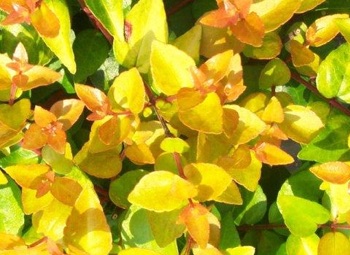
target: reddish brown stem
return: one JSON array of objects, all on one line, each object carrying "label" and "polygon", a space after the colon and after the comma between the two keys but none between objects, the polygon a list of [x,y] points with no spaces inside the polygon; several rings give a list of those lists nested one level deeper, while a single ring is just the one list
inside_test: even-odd
[{"label": "reddish brown stem", "polygon": [[299,75],[293,72],[292,71],[291,76],[295,81],[296,81],[303,85],[312,92],[316,95],[318,96],[329,103],[329,104],[335,108],[336,108],[345,114],[349,116],[350,116],[350,110],[340,103],[335,99],[334,98],[330,99],[326,98],[321,94],[320,93],[315,86],[314,86],[309,82],[305,80]]},{"label": "reddish brown stem", "polygon": [[84,0],[78,0],[79,3],[82,9],[87,15],[94,26],[103,34],[110,44],[114,43],[113,42],[113,38],[112,36],[105,28],[100,22],[93,14],[89,8],[87,6]]},{"label": "reddish brown stem", "polygon": [[193,0],[184,0],[176,4],[170,8],[166,11],[167,15],[168,16],[172,15],[177,12],[185,6],[195,1]]},{"label": "reddish brown stem", "polygon": [[174,160],[176,164],[179,174],[182,178],[186,179],[186,177],[183,170],[183,166],[182,166],[180,154],[176,152],[174,152],[173,155]]}]

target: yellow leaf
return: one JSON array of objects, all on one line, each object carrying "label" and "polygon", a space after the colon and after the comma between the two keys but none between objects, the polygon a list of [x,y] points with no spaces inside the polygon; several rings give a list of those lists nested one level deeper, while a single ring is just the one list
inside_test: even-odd
[{"label": "yellow leaf", "polygon": [[230,248],[225,251],[229,254],[227,255],[254,255],[255,253],[255,248],[252,246],[237,246],[239,247],[231,248]]},{"label": "yellow leaf", "polygon": [[206,133],[213,134],[219,134],[223,132],[223,110],[221,104],[220,99],[216,93],[208,93],[204,101],[193,107],[187,110],[183,110],[179,109],[179,117],[180,121],[191,129]]},{"label": "yellow leaf", "polygon": [[51,112],[56,116],[58,121],[63,124],[63,125],[62,129],[65,131],[71,127],[78,120],[82,113],[84,108],[84,104],[82,101],[75,99],[66,99],[58,101],[51,106],[50,111]]},{"label": "yellow leaf", "polygon": [[300,7],[299,8],[296,13],[304,13],[315,8],[317,6],[324,2],[326,0],[303,0]]},{"label": "yellow leaf", "polygon": [[333,14],[335,15],[330,15],[324,16],[318,19],[313,23],[309,27],[306,32],[306,38],[308,42],[311,46],[318,47],[323,45],[327,43],[331,40],[339,33],[339,29],[336,23],[335,22],[336,19],[345,19],[349,17],[349,15],[347,14]]},{"label": "yellow leaf", "polygon": [[124,151],[125,154],[133,163],[141,165],[146,164],[154,164],[155,162],[155,158],[151,150],[150,151],[150,147],[143,143],[141,144],[133,144],[127,147],[126,148]]},{"label": "yellow leaf", "polygon": [[232,181],[226,190],[219,196],[214,200],[223,203],[235,205],[241,205],[243,204],[243,200],[240,192],[238,187],[236,183]]},{"label": "yellow leaf", "polygon": [[58,35],[60,28],[60,23],[58,19],[55,14],[49,9],[47,5],[43,2],[31,13],[30,17],[31,23],[35,28],[42,36],[49,37],[54,37]]},{"label": "yellow leaf", "polygon": [[266,126],[266,124],[255,114],[249,110],[246,109],[237,105],[226,105],[225,108],[233,109],[234,110],[238,113],[239,117],[239,122],[237,127],[231,139],[232,143],[236,145],[247,143],[258,136],[260,134],[265,130]]},{"label": "yellow leaf", "polygon": [[262,119],[263,120],[268,123],[273,123],[271,122],[279,123],[283,122],[284,118],[284,113],[281,105],[278,99],[274,96],[270,99],[270,100],[268,104],[267,104],[261,117]]},{"label": "yellow leaf", "polygon": [[36,197],[36,190],[34,190],[27,188],[22,188],[22,198],[23,210],[25,214],[29,215],[37,212],[42,210],[46,207],[55,199],[51,193],[49,192],[44,195],[40,197]]},{"label": "yellow leaf", "polygon": [[255,147],[255,150],[257,158],[262,162],[272,166],[273,165],[285,165],[290,164],[294,162],[294,158],[284,151],[275,145],[264,142],[262,142]]},{"label": "yellow leaf", "polygon": [[314,174],[319,178],[325,181],[335,184],[343,184],[347,183],[350,179],[350,167],[348,164],[338,161],[334,161],[336,162],[329,162],[314,166],[310,168],[310,171]]},{"label": "yellow leaf", "polygon": [[129,195],[128,199],[131,203],[142,207],[149,210],[159,212],[170,211],[178,208],[182,206],[187,203],[189,198],[192,198],[197,195],[197,191],[193,184],[180,177],[179,176],[167,171],[155,171],[157,172],[152,172],[144,176],[135,187],[133,191]]},{"label": "yellow leaf", "polygon": [[224,253],[221,253],[218,249],[213,246],[209,244],[205,247],[204,248],[195,246],[192,250],[194,255],[221,255]]},{"label": "yellow leaf", "polygon": [[263,0],[261,1],[254,1],[255,3],[251,5],[250,11],[255,12],[261,19],[264,23],[266,32],[270,32],[275,30],[289,20],[299,8],[301,4],[301,0]]},{"label": "yellow leaf", "polygon": [[0,171],[0,185],[6,184],[8,181],[6,177],[3,173],[4,172]]},{"label": "yellow leaf", "polygon": [[[0,125],[3,124],[10,128],[14,130],[21,130],[24,126],[26,122],[27,118],[29,118],[31,114],[31,104],[29,100],[27,99],[22,99],[12,105],[6,104],[1,104],[0,107]],[[12,117],[16,115],[16,118]]]},{"label": "yellow leaf", "polygon": [[282,131],[290,138],[296,142],[305,144],[310,142],[318,133],[324,126],[321,119],[311,110],[303,106],[299,105],[290,105],[284,108],[284,120],[279,126]]},{"label": "yellow leaf", "polygon": [[318,255],[341,255],[339,254],[346,255],[350,255],[350,243],[349,238],[342,233],[338,232],[329,232],[327,233],[321,237],[318,247]]},{"label": "yellow leaf", "polygon": [[190,71],[190,67],[195,67],[195,63],[193,59],[185,53],[174,46],[165,44],[160,42],[154,41],[152,45],[150,60],[152,77],[153,77],[153,86],[158,90],[163,93],[167,95],[173,95],[177,93],[180,88],[187,87],[193,87],[193,82],[192,77]]},{"label": "yellow leaf", "polygon": [[199,62],[200,54],[200,49],[202,33],[202,27],[199,25],[195,25],[195,26],[182,35],[176,38],[172,45],[176,46],[179,49],[183,51],[192,58],[194,59],[197,64]]},{"label": "yellow leaf", "polygon": [[128,248],[130,249],[123,250],[118,253],[120,255],[162,255],[158,253],[151,250],[139,248]]},{"label": "yellow leaf", "polygon": [[195,163],[184,166],[184,171],[185,175],[190,182],[195,185],[198,190],[198,194],[195,199],[202,202],[210,200],[214,200],[224,192],[228,188],[230,184],[232,179],[230,175],[226,171],[220,167],[216,165],[207,163]]},{"label": "yellow leaf", "polygon": [[292,58],[293,64],[294,66],[299,67],[307,65],[310,65],[314,60],[316,55],[308,48],[299,42],[295,40],[291,40],[290,43],[290,50]]}]

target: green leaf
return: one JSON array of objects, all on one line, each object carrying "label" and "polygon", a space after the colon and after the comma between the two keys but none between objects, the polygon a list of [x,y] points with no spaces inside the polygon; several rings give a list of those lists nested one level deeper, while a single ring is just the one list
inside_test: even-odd
[{"label": "green leaf", "polygon": [[[317,88],[321,94],[327,98],[332,98],[337,97],[345,102],[350,103],[350,85],[349,87],[350,81],[350,43],[345,43],[336,49],[331,52],[321,64],[319,68],[316,80]],[[336,66],[338,68],[333,68]]]},{"label": "green leaf", "polygon": [[282,43],[281,39],[278,34],[274,30],[273,32],[266,33],[263,39],[263,45],[259,47],[255,47],[250,45],[246,45],[243,51],[244,55],[251,58],[262,59],[272,59],[276,57],[280,54],[282,47]]},{"label": "green leaf", "polygon": [[348,237],[342,233],[338,232],[328,232],[321,238],[318,247],[318,255],[335,255],[339,254],[348,255],[350,254],[350,242]]},{"label": "green leaf", "polygon": [[285,241],[285,239],[280,236],[273,231],[264,230],[262,231],[253,230],[246,233],[242,240],[242,245],[247,246],[245,245],[250,245],[256,247],[257,251],[259,251],[258,254],[265,255],[277,254],[277,252],[281,246]]},{"label": "green leaf", "polygon": [[281,212],[287,226],[293,235],[300,237],[305,237],[309,236],[314,233],[317,229],[319,224],[324,224],[330,219],[330,215],[329,211],[319,204],[315,202],[302,198],[290,195],[284,195],[280,194],[277,200],[277,204]]},{"label": "green leaf", "polygon": [[0,166],[1,168],[5,168],[9,166],[21,164],[33,164],[38,163],[39,159],[38,155],[34,152],[29,150],[24,149],[21,147],[19,147],[8,155],[4,157],[0,158]]},{"label": "green leaf", "polygon": [[166,171],[156,171],[148,174],[143,177],[135,187],[129,195],[128,199],[131,203],[152,211],[158,212],[171,211],[176,209],[184,205],[188,202],[187,199],[195,197],[197,195],[197,191],[193,184],[186,180],[170,172]]},{"label": "green leaf", "polygon": [[168,137],[163,140],[160,146],[165,152],[180,153],[180,154],[185,152],[189,150],[190,148],[190,146],[183,140],[179,138],[174,138]]},{"label": "green leaf", "polygon": [[263,70],[262,70],[259,81],[259,87],[263,89],[265,89],[269,88],[273,86],[283,85],[287,83],[290,80],[291,74],[289,69],[285,62],[279,59],[280,58],[275,58],[267,63]]},{"label": "green leaf", "polygon": [[71,44],[71,28],[70,17],[68,7],[66,0],[46,0],[45,2],[48,6],[56,15],[59,20],[60,24],[60,28],[58,36],[52,38],[48,37],[42,37],[45,43],[55,54],[68,69],[73,75],[76,71],[76,65],[73,50]]},{"label": "green leaf", "polygon": [[263,22],[265,26],[265,31],[268,32],[275,30],[282,25],[288,21],[299,8],[301,4],[301,0],[265,0],[259,1],[254,3],[250,8],[250,12],[256,12]]},{"label": "green leaf", "polygon": [[[290,138],[295,141],[299,143],[306,144],[310,142],[319,132],[324,126],[322,120],[311,110],[303,106],[299,105],[290,105],[284,108],[284,120],[279,126],[282,131]],[[306,126],[305,123],[309,123]]]},{"label": "green leaf", "polygon": [[350,118],[344,115],[334,113],[329,115],[328,120],[327,118],[326,126],[309,144],[302,148],[298,155],[299,158],[305,160],[309,160],[318,162],[323,163],[331,161],[339,161],[337,160],[345,161],[350,160],[350,153],[347,141],[347,138],[349,134],[350,122]]},{"label": "green leaf", "polygon": [[124,25],[123,4],[123,0],[118,0],[114,1],[104,0],[99,1],[91,0],[86,0],[85,2],[88,8],[107,30],[110,34],[121,39],[124,38]]},{"label": "green leaf", "polygon": [[72,158],[71,151],[66,152],[65,154],[61,154],[57,152],[49,146],[44,146],[42,149],[42,157],[45,162],[52,167],[52,168],[56,173],[61,174],[66,174],[71,171],[72,168],[74,164],[73,163]]},{"label": "green leaf", "polygon": [[221,221],[221,225],[220,240],[219,247],[221,250],[225,250],[229,248],[235,247],[239,245],[240,245],[240,239],[239,234],[236,228],[233,217],[232,212],[227,212],[223,217]]},{"label": "green leaf", "polygon": [[[158,253],[162,255],[178,255],[178,251],[177,247],[176,242],[172,242],[166,246],[162,248],[158,245],[153,235],[151,226],[149,220],[147,211],[134,205],[132,205],[127,212],[126,216],[122,224],[121,236],[123,244],[125,248],[133,247],[137,247],[150,250],[157,254]],[[132,254],[144,254],[142,253],[129,253]],[[139,251],[143,252],[142,250]]]},{"label": "green leaf", "polygon": [[179,216],[182,210],[182,208],[168,212],[156,213],[157,212],[147,211],[147,215],[150,226],[155,240],[160,247],[165,247],[173,242],[182,235],[186,228],[185,225],[179,224],[178,221]]},{"label": "green leaf", "polygon": [[286,245],[287,252],[288,254],[309,255],[314,255],[318,254],[317,251],[318,246],[320,239],[316,234],[312,234],[312,235],[305,237],[300,237],[292,235],[289,236],[287,240]]},{"label": "green leaf", "polygon": [[265,214],[267,209],[267,205],[266,196],[259,185],[256,190],[253,192],[248,191],[244,189],[241,189],[241,193],[243,198],[243,205],[239,207],[236,207],[233,213],[234,220],[237,225],[250,224],[254,224],[258,222],[263,218]]},{"label": "green leaf", "polygon": [[223,108],[222,108],[219,96],[215,93],[209,93],[202,102],[193,107],[189,109],[179,109],[179,117],[180,121],[191,129],[206,133],[213,134],[219,134],[223,132]]},{"label": "green leaf", "polygon": [[4,185],[0,185],[0,205],[1,203],[0,212],[0,232],[4,232],[10,234],[18,235],[22,229],[24,225],[24,214],[22,210],[21,199],[21,192],[19,188],[14,181],[8,178],[8,182]]},{"label": "green leaf", "polygon": [[86,78],[94,73],[102,64],[108,56],[110,46],[109,45],[103,34],[95,30],[89,29],[81,32],[77,35],[74,41],[73,45],[73,49],[75,57],[77,68],[74,78],[75,82],[84,82]]},{"label": "green leaf", "polygon": [[157,41],[154,41],[152,45],[151,53],[150,57],[151,71],[153,79],[153,85],[158,91],[163,93],[167,95],[175,95],[181,88],[188,87],[193,87],[193,80],[190,71],[190,67],[195,67],[195,63],[193,59],[185,53],[174,46],[165,44]]},{"label": "green leaf", "polygon": [[132,204],[127,200],[128,196],[135,186],[143,176],[145,176],[148,172],[141,169],[137,169],[139,170],[135,170],[128,172],[127,172],[111,182],[109,189],[109,196],[112,202],[119,207],[123,208],[127,208]]}]

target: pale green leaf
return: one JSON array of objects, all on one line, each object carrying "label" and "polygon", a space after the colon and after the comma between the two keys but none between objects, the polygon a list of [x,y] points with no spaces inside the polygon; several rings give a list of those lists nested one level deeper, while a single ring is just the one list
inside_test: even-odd
[{"label": "pale green leaf", "polygon": [[290,195],[284,195],[280,194],[277,200],[277,204],[281,212],[285,222],[288,228],[294,236],[305,237],[312,235],[317,229],[319,224],[324,224],[330,219],[330,215],[329,211],[319,204],[315,202],[302,198]]},{"label": "pale green leaf", "polygon": [[348,43],[350,43],[350,18],[346,19],[337,19],[333,21],[337,24],[338,28]]},{"label": "pale green leaf", "polygon": [[266,34],[265,35],[263,39],[263,45],[259,47],[255,47],[247,44],[243,51],[244,55],[251,58],[262,59],[272,59],[278,56],[280,53],[283,45],[280,37],[277,32],[273,31]]},{"label": "pale green leaf", "polygon": [[151,55],[150,57],[151,71],[153,79],[153,85],[156,89],[160,91],[167,95],[173,95],[177,93],[181,88],[186,87],[193,87],[193,80],[190,72],[190,68],[195,67],[195,63],[193,59],[184,52],[178,49],[174,46],[165,44],[160,42],[154,41],[152,45]]},{"label": "pale green leaf", "polygon": [[202,27],[199,25],[195,25],[194,27],[189,30],[184,34],[177,38],[176,39],[172,44],[175,46],[179,49],[183,51],[196,61],[194,62],[198,63],[199,62],[200,54],[200,49],[202,34]]},{"label": "pale green leaf", "polygon": [[190,146],[183,140],[179,138],[175,138],[167,137],[169,138],[165,138],[160,145],[160,146],[165,152],[180,153],[180,154],[185,152],[189,150],[190,148]]},{"label": "pale green leaf", "polygon": [[269,88],[273,86],[283,85],[287,83],[290,80],[291,74],[289,69],[285,62],[278,58],[276,58],[270,61],[269,61],[261,72],[259,80],[259,87],[263,89],[265,89]]},{"label": "pale green leaf", "polygon": [[194,185],[179,176],[167,171],[155,171],[144,176],[135,187],[133,191],[129,195],[128,199],[131,203],[152,211],[158,212],[171,211],[180,207],[188,203],[187,199],[192,198],[197,195],[197,191]]},{"label": "pale green leaf", "polygon": [[309,236],[305,237],[299,237],[292,234],[288,238],[286,244],[287,253],[289,254],[302,255],[318,255],[317,250],[320,239],[316,234],[313,234]]}]

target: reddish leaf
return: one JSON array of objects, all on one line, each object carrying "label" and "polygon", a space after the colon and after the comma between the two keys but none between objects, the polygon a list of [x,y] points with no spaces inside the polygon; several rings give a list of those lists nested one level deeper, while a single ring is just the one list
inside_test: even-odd
[{"label": "reddish leaf", "polygon": [[22,145],[23,147],[24,148],[30,150],[35,150],[41,148],[47,143],[48,139],[48,135],[42,132],[42,127],[34,123],[30,125],[29,129],[25,132]]},{"label": "reddish leaf", "polygon": [[201,18],[200,21],[202,24],[210,26],[219,28],[223,28],[237,23],[239,19],[239,14],[234,7],[229,1],[225,1],[227,2],[227,9],[223,8],[223,7],[208,13]]},{"label": "reddish leaf", "polygon": [[67,205],[72,206],[74,205],[80,194],[82,190],[82,189],[81,185],[77,182],[71,179],[64,177],[56,177],[53,183],[52,182],[51,190],[50,190],[53,196],[61,202]]},{"label": "reddish leaf", "polygon": [[293,157],[278,147],[274,145],[264,142],[263,142],[256,146],[255,149],[256,155],[259,160],[264,163],[271,165],[284,165],[293,163],[294,161]]},{"label": "reddish leaf", "polygon": [[66,134],[62,129],[61,127],[57,127],[50,131],[51,132],[49,136],[48,137],[48,145],[54,149],[57,152],[61,154],[64,154],[66,145]]},{"label": "reddish leaf", "polygon": [[50,108],[50,112],[54,114],[57,118],[59,122],[63,124],[63,125],[62,129],[65,130],[69,129],[78,119],[82,113],[84,106],[83,102],[79,100],[75,99],[66,99],[57,102]]},{"label": "reddish leaf", "polygon": [[34,120],[37,125],[43,128],[44,128],[51,124],[52,123],[57,121],[57,117],[52,113],[39,106],[35,106],[34,113]]}]

